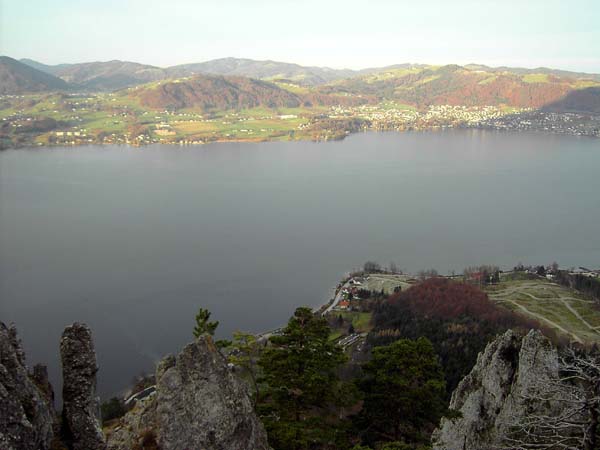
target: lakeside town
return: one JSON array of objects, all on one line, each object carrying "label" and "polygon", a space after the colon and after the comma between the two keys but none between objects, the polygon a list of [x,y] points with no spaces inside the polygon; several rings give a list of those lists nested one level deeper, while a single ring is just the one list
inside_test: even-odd
[{"label": "lakeside town", "polygon": [[406,289],[424,279],[431,277],[441,277],[484,286],[497,283],[506,278],[519,274],[524,277],[545,279],[549,281],[555,281],[558,273],[560,272],[573,277],[581,277],[600,280],[600,269],[593,269],[585,267],[573,267],[566,269],[560,269],[556,263],[546,266],[526,266],[519,264],[510,270],[503,270],[495,266],[482,266],[465,269],[462,274],[453,273],[446,275],[440,275],[433,269],[422,271],[415,275],[403,273],[395,268],[391,269],[383,267],[376,263],[368,262],[363,269],[350,273],[339,282],[335,289],[335,295],[328,303],[319,309],[323,315],[333,312],[360,310],[362,305],[361,301],[378,295],[388,296]]},{"label": "lakeside town", "polygon": [[384,108],[368,105],[363,105],[356,107],[333,107],[326,117],[330,119],[346,119],[359,118],[364,120],[363,130],[385,131],[428,130],[444,128],[460,128],[489,129],[511,131],[531,131],[580,136],[600,137],[600,115],[573,113],[561,113],[549,112],[527,108],[504,108],[493,106],[430,105],[425,111],[418,111],[412,108],[392,107]]},{"label": "lakeside town", "polygon": [[[466,268],[461,274],[440,275],[433,269],[413,275],[403,273],[394,266],[387,268],[373,262],[367,262],[363,268],[347,275],[337,285],[332,299],[316,311],[327,319],[332,331],[331,338],[354,358],[360,360],[367,336],[373,328],[373,315],[381,304],[393,297],[400,299],[403,292],[427,279],[440,278],[476,286],[488,295],[493,302],[528,318],[537,321],[561,334],[566,335],[576,342],[600,342],[600,317],[593,299],[600,291],[600,270],[583,267],[560,268],[558,264],[527,266],[520,264],[509,270],[502,270],[498,267],[486,265]],[[280,329],[268,333],[266,337],[278,333]]]},{"label": "lakeside town", "polygon": [[[600,115],[547,112],[530,108],[511,108],[492,106],[431,105],[421,110],[389,101],[371,105],[276,109],[256,108],[246,110],[205,113],[194,111],[147,111],[123,102],[122,98],[113,94],[72,94],[46,98],[29,98],[25,96],[0,96],[0,105],[11,106],[0,111],[0,148],[53,145],[118,144],[136,145],[161,144],[195,145],[223,141],[313,140],[318,141],[342,139],[351,133],[369,131],[418,131],[457,128],[486,129],[506,131],[529,131],[580,136],[600,137]],[[18,107],[9,105],[30,105]]]}]

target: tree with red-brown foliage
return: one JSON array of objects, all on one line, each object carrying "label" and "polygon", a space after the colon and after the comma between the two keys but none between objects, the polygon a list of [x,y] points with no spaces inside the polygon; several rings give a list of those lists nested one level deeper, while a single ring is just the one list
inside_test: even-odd
[{"label": "tree with red-brown foliage", "polygon": [[439,277],[427,279],[405,291],[394,294],[387,301],[392,304],[405,301],[412,311],[422,316],[446,319],[456,319],[462,316],[469,316],[505,325],[525,325],[529,326],[536,325],[535,323],[526,323],[526,319],[516,315],[512,312],[497,305],[489,299],[487,294],[473,285],[453,281]]},{"label": "tree with red-brown foliage", "polygon": [[472,284],[462,283],[434,276],[408,289],[391,295],[389,299],[377,307],[374,314],[375,327],[368,339],[373,346],[388,344],[402,338],[416,339],[425,336],[431,341],[440,359],[446,375],[448,396],[459,382],[472,368],[478,355],[495,336],[509,328],[526,330],[541,327],[538,323],[497,305],[488,298],[487,294]]}]

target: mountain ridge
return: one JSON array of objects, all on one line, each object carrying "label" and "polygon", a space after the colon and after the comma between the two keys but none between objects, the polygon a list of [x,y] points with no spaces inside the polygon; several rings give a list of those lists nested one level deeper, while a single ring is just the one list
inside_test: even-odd
[{"label": "mountain ridge", "polygon": [[97,61],[69,64],[47,65],[31,59],[21,59],[20,62],[36,69],[58,77],[66,81],[88,89],[113,90],[158,80],[191,76],[197,74],[234,75],[260,79],[276,80],[283,79],[305,86],[317,86],[345,79],[398,70],[407,70],[435,68],[451,66],[463,67],[467,70],[500,73],[506,72],[523,75],[542,74],[600,81],[600,74],[577,72],[542,67],[534,69],[502,66],[494,67],[472,63],[461,66],[452,64],[439,66],[424,64],[402,63],[379,67],[373,67],[355,70],[313,66],[304,66],[299,64],[269,60],[257,60],[245,58],[226,57],[201,62],[181,64],[163,67],[123,60]]},{"label": "mountain ridge", "polygon": [[50,74],[38,70],[32,67],[7,56],[0,56],[0,95],[11,94],[16,94],[28,92],[37,92],[66,90],[70,87],[65,81]]}]

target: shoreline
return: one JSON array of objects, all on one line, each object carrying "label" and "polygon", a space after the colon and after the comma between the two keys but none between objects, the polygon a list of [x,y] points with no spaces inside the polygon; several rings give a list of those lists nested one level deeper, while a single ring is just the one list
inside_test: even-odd
[{"label": "shoreline", "polygon": [[119,146],[142,149],[148,147],[158,145],[185,147],[198,147],[212,144],[243,143],[253,144],[279,142],[307,142],[316,143],[344,141],[348,137],[361,133],[397,133],[418,132],[422,133],[439,132],[458,130],[484,131],[500,133],[521,134],[532,134],[548,136],[567,136],[581,138],[600,139],[600,134],[580,134],[547,130],[529,129],[518,129],[496,128],[484,126],[473,127],[469,126],[437,126],[429,128],[405,129],[398,130],[394,129],[388,130],[369,129],[358,131],[353,131],[338,137],[321,139],[303,138],[280,139],[280,136],[273,138],[218,139],[206,142],[200,141],[170,142],[152,142],[139,144],[127,142],[106,143],[102,142],[70,143],[41,143],[8,147],[0,147],[0,151],[31,150],[45,148],[74,148],[96,146],[106,147]]}]

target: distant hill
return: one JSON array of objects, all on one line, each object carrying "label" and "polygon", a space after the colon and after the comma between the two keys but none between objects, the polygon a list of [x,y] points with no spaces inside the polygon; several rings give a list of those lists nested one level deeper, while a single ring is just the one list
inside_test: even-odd
[{"label": "distant hill", "polygon": [[19,61],[36,69],[49,74],[56,76],[58,76],[62,70],[64,70],[73,65],[74,64],[67,64],[49,65],[27,58],[23,58],[19,60]]},{"label": "distant hill", "polygon": [[163,68],[131,62],[114,60],[105,62],[96,62],[73,64],[47,65],[30,59],[22,59],[21,62],[42,71],[59,77],[82,88],[90,90],[116,90],[158,80],[186,77],[196,74],[205,74],[237,76],[271,80],[279,79],[291,81],[301,85],[317,85],[351,76],[357,72],[350,70],[340,70],[317,67],[306,67],[295,64],[272,61],[258,61],[249,59],[229,58],[224,58],[204,62],[179,65]]},{"label": "distant hill", "polygon": [[298,96],[271,83],[254,79],[234,76],[197,75],[192,78],[180,81],[166,81],[154,86],[143,86],[133,90],[130,95],[139,99],[142,105],[152,108],[165,109],[197,108],[203,110],[216,109],[220,110],[250,108],[259,106],[272,107],[299,107],[302,101]]},{"label": "distant hill", "polygon": [[600,114],[600,87],[592,87],[588,88],[572,91],[562,98],[548,104],[544,105],[543,110],[547,111],[560,112],[589,113],[596,114]]},{"label": "distant hill", "polygon": [[48,65],[29,59],[22,59],[21,62],[42,71],[56,76],[80,89],[92,91],[113,91],[154,81],[161,80],[177,76],[190,76],[192,72],[170,70],[149,65],[126,61],[115,60],[103,62],[94,62],[71,64]]},{"label": "distant hill", "polygon": [[318,88],[321,93],[372,96],[382,99],[390,99],[402,103],[420,107],[431,105],[453,105],[482,106],[486,105],[539,108],[558,100],[577,90],[600,85],[593,77],[587,78],[572,76],[560,76],[544,73],[529,72],[521,74],[487,69],[482,66],[463,67],[455,65],[439,66],[409,66],[378,71],[332,83]]},{"label": "distant hill", "polygon": [[155,109],[174,109],[195,108],[203,110],[221,110],[250,108],[260,106],[271,108],[326,106],[340,105],[347,106],[354,106],[372,102],[373,98],[366,96],[362,97],[320,93],[309,89],[301,92],[294,92],[283,88],[272,82],[239,76],[229,76],[201,74],[188,78],[164,81],[136,87],[131,89],[128,95],[139,100],[141,105]]},{"label": "distant hill", "polygon": [[542,74],[553,75],[559,77],[564,77],[582,79],[590,79],[600,81],[600,74],[587,73],[581,72],[575,72],[557,69],[542,67],[532,69],[524,68],[502,66],[498,67],[491,67],[483,65],[470,64],[464,67],[471,69],[472,68],[479,68],[486,71],[493,72],[505,72],[523,75],[530,74]]},{"label": "distant hill", "polygon": [[19,94],[29,92],[38,92],[68,90],[69,86],[66,82],[61,79],[47,73],[41,71],[7,56],[0,56],[0,94]]},{"label": "distant hill", "polygon": [[274,80],[278,79],[289,80],[302,85],[318,85],[327,83],[336,80],[353,76],[358,72],[347,69],[333,69],[321,67],[307,67],[296,64],[271,61],[260,61],[248,59],[230,58],[222,58],[200,63],[188,64],[170,67],[169,70],[179,70],[188,71],[194,73],[201,73],[221,75],[231,75],[242,76],[260,79],[267,79]]},{"label": "distant hill", "polygon": [[[187,78],[197,75],[218,75],[226,77],[246,77],[260,80],[281,82],[296,85],[298,89],[289,88],[280,83],[288,96],[303,105],[352,105],[390,100],[420,108],[438,104],[474,106],[499,106],[540,108],[552,104],[552,110],[563,111],[597,112],[600,108],[598,96],[587,88],[600,87],[600,75],[573,72],[544,68],[532,69],[501,67],[495,68],[476,64],[435,66],[419,64],[400,64],[379,68],[370,68],[361,70],[335,69],[302,66],[297,64],[236,58],[224,58],[198,63],[180,65],[164,68],[119,60],[73,64],[48,65],[26,59],[20,61],[44,74],[58,77],[77,89],[92,91],[112,91],[164,80],[173,82],[161,84],[160,100],[152,86],[145,88],[145,105],[167,104],[178,108],[189,103],[234,105],[238,101],[229,97],[231,85],[222,85],[223,79],[206,77],[190,82]],[[269,103],[272,93],[251,91],[243,94],[239,104],[256,101]],[[23,81],[18,87],[14,80],[7,84],[7,92],[22,92],[30,90]],[[55,79],[46,89],[40,82],[33,91],[65,89],[65,85],[58,86]],[[241,86],[249,87],[252,83],[238,79],[234,84],[234,90]],[[225,88],[225,92],[207,92],[211,89]],[[180,81],[186,84],[174,86]]]},{"label": "distant hill", "polygon": [[127,87],[164,79],[169,77],[168,72],[164,69],[158,67],[131,62],[114,60],[105,62],[94,62],[70,65],[60,70],[57,75],[65,81],[89,90],[116,90]]}]

